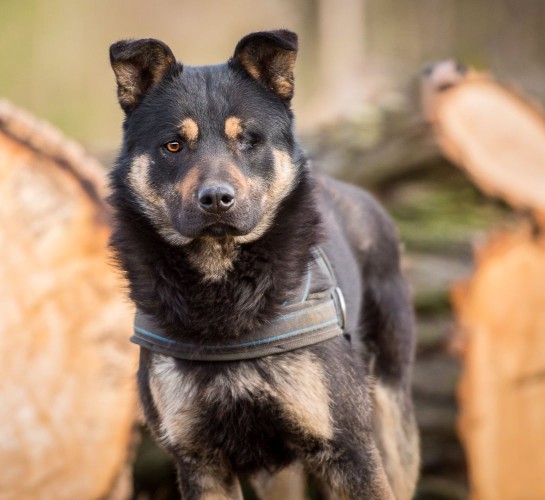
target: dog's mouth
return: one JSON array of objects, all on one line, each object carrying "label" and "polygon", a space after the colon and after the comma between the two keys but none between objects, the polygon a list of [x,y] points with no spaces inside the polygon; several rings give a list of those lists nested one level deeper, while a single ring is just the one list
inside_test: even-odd
[{"label": "dog's mouth", "polygon": [[234,226],[229,224],[221,223],[215,223],[205,227],[201,232],[200,236],[212,237],[217,238],[223,238],[229,236],[240,236],[245,234],[245,232]]},{"label": "dog's mouth", "polygon": [[249,213],[245,210],[238,213],[229,213],[222,216],[214,216],[204,215],[199,212],[188,210],[181,210],[177,207],[174,207],[178,209],[170,211],[169,218],[169,225],[178,233],[184,237],[192,239],[207,238],[222,239],[246,236],[253,231],[260,220],[259,213],[253,211]]}]

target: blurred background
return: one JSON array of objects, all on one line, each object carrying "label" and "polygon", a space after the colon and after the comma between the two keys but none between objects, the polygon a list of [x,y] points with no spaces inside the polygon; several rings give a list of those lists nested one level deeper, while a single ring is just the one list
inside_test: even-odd
[{"label": "blurred background", "polygon": [[3,0],[0,21],[0,45],[2,49],[1,94],[38,115],[51,121],[93,151],[109,152],[119,145],[121,113],[116,103],[114,81],[108,59],[108,47],[115,40],[130,37],[157,37],[168,43],[179,60],[190,65],[218,63],[230,57],[237,41],[248,32],[281,26],[296,31],[300,36],[295,107],[301,128],[305,130],[339,115],[356,115],[366,103],[388,99],[398,102],[400,90],[429,62],[452,57],[492,72],[499,78],[519,85],[530,94],[545,99],[545,89],[542,83],[545,69],[543,24],[545,20],[545,4],[537,0],[303,0],[271,0],[215,2],[211,0],[195,2],[176,0],[145,1],[97,0],[88,2],[21,0]]},{"label": "blurred background", "polygon": [[[485,197],[466,175],[443,157],[422,115],[418,82],[423,68],[436,61],[453,58],[492,75],[537,103],[545,101],[545,2],[532,0],[244,0],[223,2],[174,0],[96,0],[84,3],[71,0],[2,0],[0,20],[0,96],[56,126],[110,168],[121,140],[122,113],[116,99],[114,79],[108,60],[108,46],[116,40],[131,37],[156,37],[166,42],[179,60],[188,65],[219,63],[229,58],[238,40],[248,32],[283,27],[298,32],[300,39],[294,105],[302,140],[317,168],[368,188],[380,198],[397,222],[406,251],[405,267],[412,287],[418,319],[418,348],[413,389],[422,437],[422,472],[417,499],[461,499],[469,496],[466,459],[456,431],[457,408],[456,389],[462,367],[452,348],[453,316],[449,295],[450,285],[470,276],[474,265],[473,248],[494,228],[514,226],[521,218],[502,202]],[[134,497],[142,500],[176,498],[172,468],[167,458],[145,435],[135,452]]]}]

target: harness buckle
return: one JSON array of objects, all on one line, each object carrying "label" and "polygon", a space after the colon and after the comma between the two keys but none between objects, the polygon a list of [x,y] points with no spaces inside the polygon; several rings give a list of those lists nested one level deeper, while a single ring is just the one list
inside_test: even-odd
[{"label": "harness buckle", "polygon": [[339,287],[335,287],[333,291],[332,296],[337,312],[337,316],[339,321],[339,325],[342,331],[346,327],[347,321],[346,305],[344,297],[342,291]]}]

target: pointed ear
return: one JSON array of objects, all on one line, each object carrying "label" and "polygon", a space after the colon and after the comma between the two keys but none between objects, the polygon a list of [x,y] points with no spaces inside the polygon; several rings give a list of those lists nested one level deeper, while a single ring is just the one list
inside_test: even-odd
[{"label": "pointed ear", "polygon": [[160,82],[168,71],[176,66],[175,58],[169,47],[161,41],[153,39],[139,39],[137,40],[124,40],[114,43],[110,48],[110,61],[117,80],[117,89],[119,102],[124,111],[128,113],[138,105],[145,94]]},{"label": "pointed ear", "polygon": [[250,34],[241,39],[236,47],[232,61],[239,64],[255,79],[260,82],[284,100],[289,101],[294,96],[294,68],[298,46],[298,39],[295,33],[285,30],[276,30],[274,31],[258,32]]}]

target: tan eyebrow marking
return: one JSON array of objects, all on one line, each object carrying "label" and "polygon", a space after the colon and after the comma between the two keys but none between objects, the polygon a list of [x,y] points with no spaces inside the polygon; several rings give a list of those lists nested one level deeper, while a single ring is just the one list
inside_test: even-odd
[{"label": "tan eyebrow marking", "polygon": [[198,125],[194,119],[190,118],[186,118],[181,121],[180,126],[180,132],[182,136],[187,142],[192,143],[196,142],[199,134],[199,129]]},{"label": "tan eyebrow marking", "polygon": [[242,132],[242,127],[240,118],[233,116],[231,116],[226,119],[225,124],[225,133],[227,137],[231,140],[236,140]]}]

